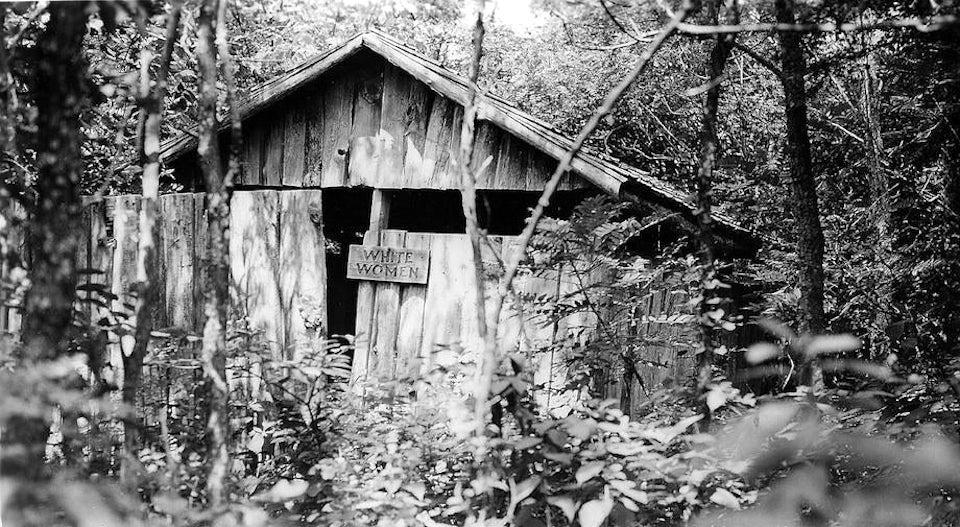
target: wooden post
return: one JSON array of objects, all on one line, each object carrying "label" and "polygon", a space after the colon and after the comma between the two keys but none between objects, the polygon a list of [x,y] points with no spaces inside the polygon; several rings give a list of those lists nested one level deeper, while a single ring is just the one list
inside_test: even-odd
[{"label": "wooden post", "polygon": [[[374,371],[376,377],[391,381],[397,379],[396,360],[396,345],[399,327],[401,288],[399,283],[378,283],[372,319],[370,346],[370,351],[367,356],[367,372]],[[405,241],[405,231],[393,230],[380,230],[380,246],[403,248]]]},{"label": "wooden post", "polygon": [[[356,323],[355,328],[356,334],[352,367],[351,385],[356,386],[357,382],[366,378],[369,369],[370,355],[370,347],[376,342],[374,318],[375,300],[375,285],[368,281],[361,281],[358,290]],[[366,245],[375,245],[379,243],[381,231],[387,227],[390,207],[390,196],[386,191],[375,189],[372,197],[369,226],[362,242]]]}]

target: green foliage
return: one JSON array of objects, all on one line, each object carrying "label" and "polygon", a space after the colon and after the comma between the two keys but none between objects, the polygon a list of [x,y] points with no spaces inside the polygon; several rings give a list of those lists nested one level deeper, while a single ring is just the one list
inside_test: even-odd
[{"label": "green foliage", "polygon": [[[671,216],[656,212],[648,215],[603,196],[584,200],[567,220],[547,219],[539,230],[531,245],[531,257],[524,271],[532,275],[558,281],[557,295],[523,296],[527,310],[536,314],[538,325],[567,328],[554,336],[548,347],[536,350],[565,358],[569,383],[559,391],[589,387],[602,396],[604,387],[593,385],[598,371],[624,378],[631,383],[652,367],[650,353],[645,352],[651,345],[682,350],[681,355],[693,348],[690,324],[695,318],[692,312],[692,292],[698,279],[696,264],[691,256],[669,256],[673,247],[666,250],[654,261],[650,252],[637,249],[645,244],[660,243],[659,230],[670,226]],[[643,308],[658,294],[680,300],[660,313],[652,313]],[[677,330],[653,334],[648,331],[655,324]]]}]

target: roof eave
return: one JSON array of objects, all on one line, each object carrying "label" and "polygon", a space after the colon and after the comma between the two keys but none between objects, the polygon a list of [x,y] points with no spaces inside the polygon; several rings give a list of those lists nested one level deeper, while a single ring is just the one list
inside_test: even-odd
[{"label": "roof eave", "polygon": [[[345,61],[363,48],[365,34],[361,33],[354,36],[341,45],[301,65],[301,71],[294,75],[288,72],[263,83],[260,88],[241,101],[241,121],[263,110],[266,106],[306,85],[333,67]],[[162,145],[160,155],[161,162],[165,164],[171,163],[184,154],[197,147],[198,139],[195,126]],[[220,132],[229,128],[229,122],[221,125]]]}]

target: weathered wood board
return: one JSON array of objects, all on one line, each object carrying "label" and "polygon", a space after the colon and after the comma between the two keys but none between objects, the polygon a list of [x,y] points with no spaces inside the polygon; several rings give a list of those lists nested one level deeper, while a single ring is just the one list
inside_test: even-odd
[{"label": "weathered wood board", "polygon": [[[355,328],[354,353],[353,357],[351,381],[355,383],[367,378],[371,371],[371,350],[373,339],[376,291],[376,283],[368,281],[363,281],[358,285],[357,302],[357,310]],[[364,244],[379,244],[379,229],[369,229],[364,235]]]},{"label": "weathered wood board", "polygon": [[[264,132],[264,143],[262,155],[262,161],[261,184],[267,186],[280,186],[283,180],[284,158],[284,145],[286,118],[283,111],[279,116],[266,122]],[[286,154],[290,157],[298,155],[304,158],[304,150]]]},{"label": "weathered wood board", "polygon": [[[371,349],[374,343],[374,310],[376,295],[375,282],[361,281],[358,286],[357,299],[357,307],[355,327],[355,339],[351,381],[355,383],[361,380],[366,379],[371,370]],[[376,245],[380,243],[380,233],[386,227],[390,209],[390,197],[385,191],[375,190],[372,194],[368,229],[364,234],[363,245]]]},{"label": "weathered wood board", "polygon": [[281,179],[283,186],[294,187],[303,187],[305,173],[306,159],[306,110],[296,106],[292,106],[285,112],[284,133],[283,166]]},{"label": "weathered wood board", "polygon": [[303,186],[310,187],[318,187],[322,185],[324,133],[324,92],[319,84],[305,88],[302,102],[302,108],[305,123],[304,166]]},{"label": "weathered wood board", "polygon": [[429,270],[429,252],[422,250],[384,246],[350,245],[349,252],[347,278],[351,279],[402,283],[427,284]]},{"label": "weathered wood board", "polygon": [[253,331],[257,331],[274,359],[284,358],[285,341],[284,326],[281,316],[282,310],[280,279],[279,200],[277,191],[264,191],[235,192],[231,198],[230,217],[230,247],[232,279],[236,285],[236,304],[242,307]]},{"label": "weathered wood board", "polygon": [[357,92],[355,96],[352,126],[348,148],[349,155],[348,172],[348,184],[376,187],[387,136],[381,132],[382,102],[384,86],[383,69],[379,63],[373,63],[367,68],[356,69],[357,81]]},{"label": "weathered wood board", "polygon": [[[133,311],[135,298],[131,293],[131,286],[136,278],[136,264],[139,239],[139,212],[141,197],[128,195],[107,198],[107,210],[113,209],[113,235],[114,243],[111,292],[116,297],[112,304],[111,310],[116,313],[126,314],[118,321],[130,330],[128,317]],[[132,330],[130,332],[119,337],[118,342],[111,342],[110,351],[110,361],[117,371],[122,371],[120,352],[127,355],[132,352],[133,344]]]},{"label": "weathered wood board", "polygon": [[[439,182],[449,180],[457,171],[453,161],[459,148],[463,108],[452,101],[441,96],[437,95],[434,99],[428,119],[423,154],[425,161],[421,174],[425,181]],[[447,181],[442,185],[450,185]]]},{"label": "weathered wood board", "polygon": [[195,194],[167,194],[160,197],[160,238],[159,253],[165,268],[162,294],[165,299],[163,325],[189,331],[199,329],[196,324],[196,313],[199,307],[195,305],[194,290],[196,282],[196,269],[200,266],[203,248],[197,249],[195,233]]},{"label": "weathered wood board", "polygon": [[[396,360],[395,375],[399,378],[414,378],[420,373],[421,361],[420,354],[424,325],[424,315],[427,285],[406,285],[401,289],[400,308],[400,321],[396,347]],[[407,232],[404,245],[408,249],[425,251],[429,253],[433,237],[428,234]]]},{"label": "weathered wood board", "polygon": [[350,186],[347,177],[347,166],[352,124],[354,97],[356,86],[356,78],[348,74],[338,78],[321,79],[323,94],[323,118],[321,124],[321,187],[333,187]]},{"label": "weathered wood board", "polygon": [[[88,261],[89,268],[100,272],[89,276],[90,283],[100,285],[109,292],[113,273],[113,244],[107,231],[108,216],[106,203],[103,199],[90,203],[86,208],[90,224],[89,229],[90,235]],[[90,296],[94,304],[91,308],[91,321],[95,324],[111,319],[109,301],[99,294]],[[111,223],[113,218],[109,218]]]},{"label": "weathered wood board", "polygon": [[193,226],[194,250],[194,259],[193,273],[194,279],[192,291],[194,309],[193,326],[197,331],[201,331],[205,322],[204,308],[208,280],[209,248],[209,238],[206,197],[204,193],[193,193],[194,204],[193,208],[194,214]]},{"label": "weathered wood board", "polygon": [[323,231],[321,190],[292,190],[279,193],[280,256],[279,279],[281,307],[284,318],[284,330],[285,356],[294,358],[299,350],[308,349],[315,338],[326,333],[327,323],[327,306],[325,242]]},{"label": "weathered wood board", "polygon": [[[374,320],[371,336],[373,365],[370,370],[375,373],[381,378],[390,379],[395,378],[397,336],[399,332],[400,322],[400,307],[401,285],[396,283],[377,283],[374,313]],[[405,231],[386,230],[380,233],[380,244],[389,247],[403,247],[405,236]]]},{"label": "weathered wood board", "polygon": [[253,118],[243,123],[242,129],[243,137],[243,144],[241,150],[241,170],[234,184],[251,185],[257,185],[261,183],[262,157],[264,142],[264,132],[267,124],[263,118]]}]

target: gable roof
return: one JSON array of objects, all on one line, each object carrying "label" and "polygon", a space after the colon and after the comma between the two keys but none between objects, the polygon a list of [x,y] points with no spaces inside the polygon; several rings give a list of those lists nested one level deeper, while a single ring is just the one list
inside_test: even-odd
[{"label": "gable roof", "polygon": [[[308,60],[278,76],[257,86],[239,102],[241,119],[257,113],[309,83],[363,49],[368,49],[409,74],[436,92],[464,106],[468,103],[470,89],[468,80],[404,45],[385,33],[374,30],[354,36],[343,44]],[[644,171],[611,157],[584,147],[572,163],[570,170],[610,194],[624,199],[637,198],[648,200],[691,219],[697,207],[686,193]],[[481,93],[478,98],[478,118],[494,124],[528,143],[558,161],[573,145],[573,139],[561,133],[548,123],[521,110],[505,99],[489,93]],[[717,233],[740,245],[759,246],[759,237],[724,214],[714,211],[712,215]],[[166,164],[197,148],[197,136],[195,128],[168,140],[161,145],[160,158]]]}]

